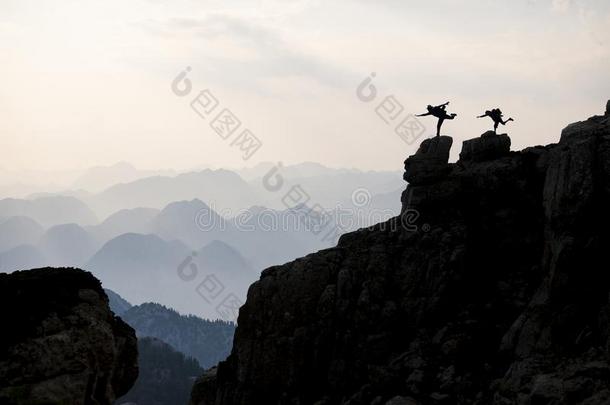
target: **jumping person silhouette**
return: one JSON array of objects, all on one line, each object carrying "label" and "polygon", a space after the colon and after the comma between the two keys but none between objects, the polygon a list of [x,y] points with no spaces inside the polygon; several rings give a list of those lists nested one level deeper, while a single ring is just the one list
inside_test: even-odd
[{"label": "jumping person silhouette", "polygon": [[482,115],[477,117],[478,118],[482,118],[487,116],[491,118],[493,120],[494,124],[494,133],[497,133],[497,128],[499,124],[505,125],[509,122],[515,120],[512,118],[508,118],[507,120],[503,120],[502,118],[503,114],[500,109],[496,108],[495,109],[484,111],[486,112]]},{"label": "jumping person silhouette", "polygon": [[421,117],[429,115],[433,115],[433,116],[438,118],[437,131],[436,137],[440,137],[440,132],[441,126],[445,119],[453,120],[457,115],[456,113],[447,114],[446,107],[450,102],[445,103],[437,106],[428,105],[427,108],[428,112],[423,114],[416,115],[417,117]]}]

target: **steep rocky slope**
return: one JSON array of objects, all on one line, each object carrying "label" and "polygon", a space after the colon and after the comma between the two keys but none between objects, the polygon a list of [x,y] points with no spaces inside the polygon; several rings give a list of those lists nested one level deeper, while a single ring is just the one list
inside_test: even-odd
[{"label": "steep rocky slope", "polygon": [[402,196],[403,214],[389,222],[342,236],[337,246],[264,271],[260,280],[250,287],[246,304],[241,308],[232,353],[218,368],[208,371],[193,388],[192,403],[210,405],[441,404],[601,404],[610,402],[610,288],[607,256],[610,246],[610,110],[605,114],[566,127],[558,144],[510,152],[510,138],[488,134],[464,143],[459,162],[447,164],[452,139],[445,137],[423,141],[418,153],[405,161],[405,179],[410,183]]},{"label": "steep rocky slope", "polygon": [[137,343],[134,330],[110,311],[107,298],[98,280],[89,273],[74,268],[45,268],[0,275],[0,317],[5,325],[0,336],[0,404],[110,404],[119,396],[127,392],[137,377]]}]

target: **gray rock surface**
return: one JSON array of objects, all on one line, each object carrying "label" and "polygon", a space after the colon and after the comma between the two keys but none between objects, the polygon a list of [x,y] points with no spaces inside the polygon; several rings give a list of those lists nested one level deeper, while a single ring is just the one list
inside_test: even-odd
[{"label": "gray rock surface", "polygon": [[247,300],[240,313],[231,356],[194,387],[191,404],[218,405],[283,404],[352,405],[384,404],[402,396],[422,404],[529,405],[605,404],[610,402],[610,275],[607,264],[610,237],[610,128],[601,118],[593,117],[582,125],[567,127],[558,145],[530,148],[500,158],[447,166],[448,173],[429,181],[410,183],[403,195],[403,216],[416,210],[415,229],[402,226],[401,218],[342,236],[337,246],[264,271],[260,279],[250,287]]},{"label": "gray rock surface", "polygon": [[108,299],[99,282],[89,273],[77,269],[67,268],[58,269],[46,268],[0,275],[0,316],[6,326],[0,336],[0,403],[17,405],[42,404],[110,404],[118,397],[130,389],[138,375],[136,338],[134,330],[113,314],[109,308]]}]

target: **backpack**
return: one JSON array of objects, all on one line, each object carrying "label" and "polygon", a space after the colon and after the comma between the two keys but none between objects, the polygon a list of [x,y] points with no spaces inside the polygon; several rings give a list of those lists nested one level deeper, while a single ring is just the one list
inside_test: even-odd
[{"label": "backpack", "polygon": [[501,120],[503,114],[500,109],[496,108],[494,109],[492,109],[491,112],[490,117],[495,120]]}]

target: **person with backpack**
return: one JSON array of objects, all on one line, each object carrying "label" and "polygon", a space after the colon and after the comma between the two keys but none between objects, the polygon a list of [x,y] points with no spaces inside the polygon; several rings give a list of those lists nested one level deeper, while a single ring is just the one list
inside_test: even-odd
[{"label": "person with backpack", "polygon": [[417,117],[421,117],[431,115],[438,118],[437,129],[436,137],[440,137],[440,130],[443,123],[445,119],[453,120],[457,115],[456,113],[447,114],[446,107],[450,102],[445,103],[437,106],[427,105],[427,113],[416,115]]},{"label": "person with backpack", "polygon": [[477,117],[478,118],[489,117],[493,120],[494,124],[494,133],[497,133],[497,128],[499,124],[505,125],[509,122],[515,120],[512,118],[508,118],[507,120],[503,120],[503,115],[502,111],[498,108],[493,109],[485,111],[486,112],[482,115]]}]

